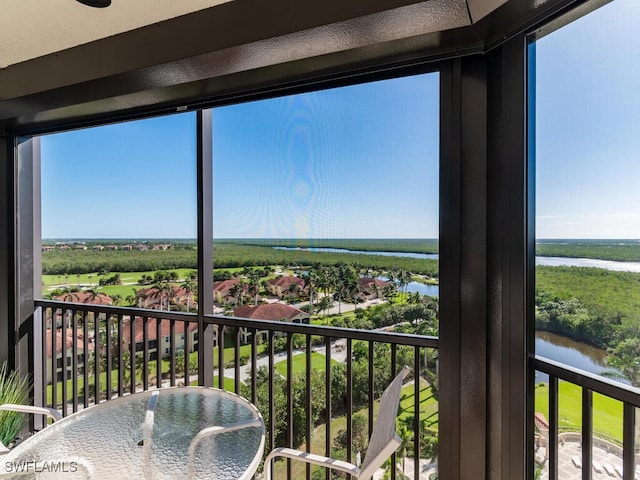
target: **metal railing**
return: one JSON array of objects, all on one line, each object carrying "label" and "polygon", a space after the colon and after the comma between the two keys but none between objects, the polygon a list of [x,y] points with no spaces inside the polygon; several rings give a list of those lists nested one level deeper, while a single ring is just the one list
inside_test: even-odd
[{"label": "metal railing", "polygon": [[594,410],[593,405],[593,394],[597,393],[618,401],[623,404],[622,425],[623,436],[622,441],[622,480],[635,480],[635,449],[634,440],[636,424],[636,408],[640,407],[640,389],[624,385],[588,372],[562,364],[537,355],[533,360],[534,370],[547,374],[549,378],[548,433],[548,479],[553,480],[560,479],[559,472],[559,431],[560,427],[559,408],[560,399],[558,386],[560,381],[568,382],[580,387],[581,393],[581,410],[580,451],[579,462],[582,480],[591,480],[593,476],[592,468],[594,464],[593,451],[594,442],[593,429]]},{"label": "metal railing", "polygon": [[[267,430],[266,452],[277,445],[311,450],[314,433],[320,427],[325,430],[322,451],[314,444],[314,452],[330,456],[336,453],[335,438],[340,433],[346,450],[342,453],[351,463],[356,461],[354,418],[358,411],[366,412],[367,440],[372,430],[376,402],[387,384],[406,363],[413,369],[413,386],[403,400],[401,408],[410,410],[408,430],[413,436],[407,446],[414,460],[414,478],[420,478],[422,439],[431,434],[437,435],[437,414],[428,416],[421,413],[421,403],[426,401],[425,395],[437,395],[436,374],[438,339],[426,336],[273,321],[251,320],[224,316],[206,315],[204,321],[215,326],[215,344],[228,347],[214,349],[214,363],[205,367],[204,378],[214,378],[214,386],[239,393],[258,406],[265,419]],[[36,307],[40,311],[42,338],[42,367],[41,404],[59,409],[65,415],[130,392],[197,382],[197,318],[196,314],[37,300]],[[345,417],[346,430],[340,432],[332,431],[332,418]],[[299,478],[293,472],[290,460],[286,465],[287,478]],[[310,466],[306,466],[306,478],[311,478]],[[391,468],[391,478],[396,479],[396,470]],[[392,466],[398,460],[394,454]]]}]

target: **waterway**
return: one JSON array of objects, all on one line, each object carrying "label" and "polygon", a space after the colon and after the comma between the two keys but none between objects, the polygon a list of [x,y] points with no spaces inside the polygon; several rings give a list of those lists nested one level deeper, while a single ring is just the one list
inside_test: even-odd
[{"label": "waterway", "polygon": [[[622,271],[640,273],[640,262],[626,262],[584,258],[556,257],[536,256],[536,266],[567,266],[586,267],[606,269],[616,271]],[[295,247],[273,247],[274,249],[289,250],[300,250],[318,252],[361,254],[427,259],[438,260],[439,254],[431,254],[403,252],[364,251],[333,248],[319,248],[311,247],[307,248]]]},{"label": "waterway", "polygon": [[[611,371],[606,364],[607,353],[603,350],[548,332],[536,332],[535,350],[538,355],[599,375],[606,371]],[[536,260],[536,265],[547,266],[569,266],[599,268],[604,269],[640,273],[640,262],[623,262],[584,258],[552,257],[538,256]],[[273,247],[288,250],[292,249],[325,252],[361,254],[419,258],[438,259],[438,254],[429,254],[398,252],[383,252],[359,251],[331,248],[307,248]],[[439,285],[427,285],[417,282],[410,282],[406,287],[407,291],[411,293],[417,292],[423,295],[439,296]],[[548,381],[547,375],[538,372],[536,376],[536,382]]]},{"label": "waterway", "polygon": [[[611,371],[606,362],[607,354],[604,350],[561,336],[552,333],[536,331],[535,350],[536,354],[558,362],[564,363],[588,372],[600,375],[606,371]],[[536,377],[536,382],[548,381],[547,375],[537,372]]]}]

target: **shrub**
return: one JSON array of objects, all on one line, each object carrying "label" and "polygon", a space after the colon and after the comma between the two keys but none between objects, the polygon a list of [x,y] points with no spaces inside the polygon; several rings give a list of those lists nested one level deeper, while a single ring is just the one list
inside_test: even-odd
[{"label": "shrub", "polygon": [[[10,403],[19,404],[24,404],[28,403],[30,387],[28,377],[19,377],[16,371],[9,371],[7,363],[5,361],[0,369],[0,404]],[[27,421],[27,415],[16,412],[6,411],[0,411],[0,442],[7,445],[14,440]]]}]

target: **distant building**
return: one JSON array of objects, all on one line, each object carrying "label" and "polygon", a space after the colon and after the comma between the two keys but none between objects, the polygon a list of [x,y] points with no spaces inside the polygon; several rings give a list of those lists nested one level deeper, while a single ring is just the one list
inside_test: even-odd
[{"label": "distant building", "polygon": [[133,250],[133,246],[128,244],[121,246],[121,248],[122,250],[127,251],[131,251]]},{"label": "distant building", "polygon": [[291,296],[292,294],[291,288],[294,284],[297,294],[298,294],[304,290],[304,281],[298,277],[294,276],[282,276],[268,280],[266,283],[266,287],[269,293],[280,298]]},{"label": "distant building", "polygon": [[[308,324],[310,321],[311,314],[286,304],[277,302],[275,303],[263,304],[255,306],[240,306],[233,309],[233,316],[246,319],[257,320],[284,321],[295,323],[303,323]],[[245,327],[240,327],[241,342],[246,343],[250,340],[251,334]],[[258,334],[268,332],[265,330],[255,332]]]},{"label": "distant building", "polygon": [[390,282],[382,280],[377,278],[369,277],[364,277],[359,279],[358,284],[358,295],[360,299],[365,300],[369,300],[382,297],[384,288],[391,284]]},{"label": "distant building", "polygon": [[106,248],[102,245],[94,245],[92,248],[92,250],[101,251],[105,249]]},{"label": "distant building", "polygon": [[239,297],[246,295],[246,286],[242,287],[242,291],[239,291],[237,296],[232,294],[237,285],[241,283],[238,278],[231,278],[231,279],[215,282],[214,281],[213,288],[214,302],[224,305],[232,304],[236,302]]},{"label": "distant building", "polygon": [[116,245],[108,245],[104,248],[106,248],[106,250],[118,250],[118,246]]},{"label": "distant building", "polygon": [[[54,375],[53,368],[53,336],[51,330],[48,330],[46,336],[46,372],[43,374],[46,375],[47,383],[51,383],[55,375],[56,381],[61,381],[63,377],[63,352],[66,359],[67,378],[73,378],[75,374],[72,369],[73,350],[75,342],[77,357],[77,365],[81,367],[84,363],[85,347],[85,341],[83,329],[79,329],[75,332],[70,328],[66,330],[66,339],[63,340],[62,329],[56,329],[55,340],[56,359],[55,364],[56,366]],[[94,351],[95,345],[92,333],[87,336],[87,353],[89,354]]]},{"label": "distant building", "polygon": [[42,252],[47,252],[54,251],[55,249],[55,247],[50,245],[43,245],[42,248]]},{"label": "distant building", "polygon": [[[186,343],[184,328],[181,324],[175,327],[175,337],[174,341],[176,350],[183,349],[191,353],[197,351],[198,341],[198,326],[196,322],[190,322],[188,325],[188,334]],[[171,322],[168,320],[160,320],[160,357],[163,358],[170,356],[171,336]],[[151,359],[156,359],[156,352],[158,347],[157,334],[158,319],[154,318],[147,318],[147,333],[148,349]],[[143,318],[139,317],[135,317],[134,324],[134,338],[136,353],[144,352],[145,328],[145,322]],[[125,349],[130,351],[131,345],[131,335],[130,322],[123,329]],[[218,344],[214,341],[214,347]]]},{"label": "distant building", "polygon": [[79,303],[101,305],[112,305],[113,301],[112,298],[102,293],[96,293],[89,291],[80,291],[76,292],[69,292],[54,297],[54,300],[57,300],[70,303]]}]

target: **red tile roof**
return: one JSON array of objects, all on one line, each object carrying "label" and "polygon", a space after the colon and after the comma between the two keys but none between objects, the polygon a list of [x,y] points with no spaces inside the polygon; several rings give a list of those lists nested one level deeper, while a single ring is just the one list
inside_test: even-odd
[{"label": "red tile roof", "polygon": [[[67,351],[73,348],[74,340],[75,340],[77,349],[80,354],[84,349],[84,332],[79,328],[75,334],[72,329],[66,329],[66,349]],[[63,350],[63,338],[61,329],[56,329],[56,357],[62,354]],[[52,330],[47,330],[45,339],[46,343],[46,351],[49,358],[52,356]],[[88,350],[93,351],[94,349],[93,338],[88,338]]]},{"label": "red tile roof", "polygon": [[234,316],[243,318],[265,320],[273,320],[292,319],[296,317],[303,318],[310,318],[309,314],[298,309],[282,303],[272,303],[268,304],[263,304],[255,306],[240,306],[233,309]]},{"label": "red tile roof", "polygon": [[298,277],[294,276],[283,276],[268,280],[267,283],[274,286],[280,287],[284,289],[288,288],[292,284],[296,284],[301,287],[305,286],[304,285],[304,281]]},{"label": "red tile roof", "polygon": [[73,292],[65,293],[53,298],[56,300],[72,303],[82,303],[87,304],[106,305],[110,305],[113,303],[112,298],[104,294],[100,293],[94,295],[93,293],[85,291],[80,291],[78,292]]},{"label": "red tile roof", "polygon": [[[135,343],[140,343],[144,341],[144,319],[141,317],[136,317],[134,321],[134,325]],[[148,325],[147,336],[148,341],[152,341],[156,340],[156,328],[158,319],[149,317],[147,325]],[[169,320],[160,320],[161,337],[169,337],[171,333],[171,325]],[[124,325],[123,332],[124,339],[126,343],[130,343],[130,323],[128,322]],[[184,325],[180,322],[176,322],[175,327],[175,334],[180,335],[184,333]],[[196,331],[198,326],[196,322],[189,322],[188,332]]]}]

